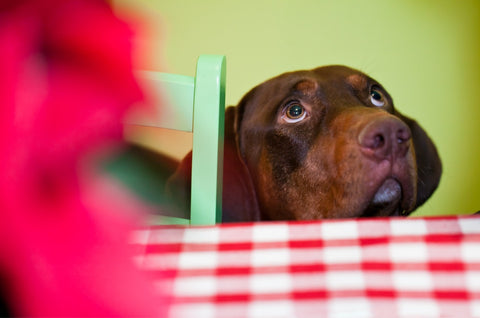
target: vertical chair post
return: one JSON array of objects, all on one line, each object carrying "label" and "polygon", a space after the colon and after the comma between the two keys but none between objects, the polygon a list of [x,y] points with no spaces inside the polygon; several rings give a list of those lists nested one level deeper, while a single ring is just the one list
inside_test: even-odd
[{"label": "vertical chair post", "polygon": [[193,123],[193,132],[192,170],[190,224],[195,225],[209,225],[221,222],[222,208],[223,158],[224,130],[226,68],[225,56],[217,55],[203,55],[198,58],[195,80]]}]

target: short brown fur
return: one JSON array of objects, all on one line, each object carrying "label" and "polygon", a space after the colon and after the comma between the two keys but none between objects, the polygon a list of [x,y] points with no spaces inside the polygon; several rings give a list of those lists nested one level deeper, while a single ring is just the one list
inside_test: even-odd
[{"label": "short brown fur", "polygon": [[[379,83],[359,71],[343,66],[326,66],[307,71],[285,73],[258,85],[245,95],[238,105],[227,109],[226,120],[224,171],[223,218],[225,222],[272,220],[298,220],[374,216],[408,215],[429,198],[438,185],[442,171],[441,162],[434,144],[422,128],[413,120],[401,114],[397,111],[389,94]],[[180,193],[178,202],[188,202],[189,176],[184,174],[191,163],[188,156],[170,182],[173,193]],[[292,105],[302,108],[306,115],[302,120],[292,119],[288,111]],[[383,106],[375,106],[380,102],[384,102]]]}]

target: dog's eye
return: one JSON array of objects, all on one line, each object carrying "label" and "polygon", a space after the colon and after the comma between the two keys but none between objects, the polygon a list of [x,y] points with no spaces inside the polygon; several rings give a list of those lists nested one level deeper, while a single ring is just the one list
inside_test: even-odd
[{"label": "dog's eye", "polygon": [[307,113],[305,109],[300,103],[296,102],[293,102],[287,106],[285,110],[285,112],[281,119],[285,120],[288,123],[295,123],[305,119]]},{"label": "dog's eye", "polygon": [[386,102],[383,94],[378,88],[374,87],[372,87],[370,91],[370,100],[372,104],[378,107],[380,107],[384,106]]}]

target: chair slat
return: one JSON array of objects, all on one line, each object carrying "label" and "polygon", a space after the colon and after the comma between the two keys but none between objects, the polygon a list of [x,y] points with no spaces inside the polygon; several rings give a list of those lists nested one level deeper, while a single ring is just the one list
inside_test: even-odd
[{"label": "chair slat", "polygon": [[222,206],[223,153],[224,135],[225,97],[225,84],[226,76],[225,57],[217,55],[206,55],[200,57],[198,62],[195,83],[194,110],[194,128],[192,158],[191,219],[191,224],[200,225],[214,224],[221,222]]},{"label": "chair slat", "polygon": [[154,96],[147,96],[160,106],[156,113],[136,117],[130,122],[138,125],[157,127],[192,132],[193,114],[194,82],[194,78],[189,76],[154,72],[148,71],[140,71],[138,75],[140,83],[145,90]]}]

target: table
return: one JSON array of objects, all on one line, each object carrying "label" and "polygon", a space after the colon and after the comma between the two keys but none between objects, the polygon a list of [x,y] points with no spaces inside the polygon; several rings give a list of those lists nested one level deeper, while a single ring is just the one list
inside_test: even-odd
[{"label": "table", "polygon": [[153,227],[137,231],[131,241],[142,250],[136,258],[138,265],[154,278],[156,286],[171,302],[169,313],[171,317],[402,317],[480,317],[480,217],[456,217],[356,219],[302,222],[277,222],[228,224],[206,227]]}]

